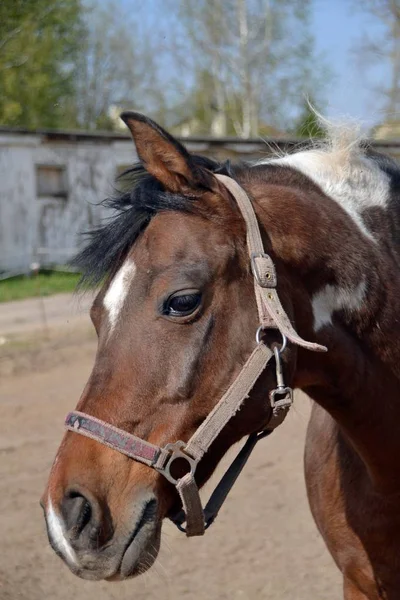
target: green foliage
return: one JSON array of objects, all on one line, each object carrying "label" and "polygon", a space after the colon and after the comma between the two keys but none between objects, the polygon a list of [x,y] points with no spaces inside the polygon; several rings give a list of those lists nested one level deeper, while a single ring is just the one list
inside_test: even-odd
[{"label": "green foliage", "polygon": [[325,130],[321,124],[315,112],[312,108],[313,104],[309,102],[305,102],[303,109],[295,123],[293,130],[293,132],[296,137],[307,138],[324,138],[326,134]]},{"label": "green foliage", "polygon": [[75,63],[79,50],[80,39],[83,31],[80,0],[1,0],[0,5],[0,123],[31,128],[40,127],[56,128],[64,125],[69,105],[74,94],[73,80]]},{"label": "green foliage", "polygon": [[70,292],[74,291],[80,278],[80,274],[52,271],[48,271],[31,276],[18,276],[6,280],[0,281],[0,303],[32,297],[47,296],[65,292]]}]

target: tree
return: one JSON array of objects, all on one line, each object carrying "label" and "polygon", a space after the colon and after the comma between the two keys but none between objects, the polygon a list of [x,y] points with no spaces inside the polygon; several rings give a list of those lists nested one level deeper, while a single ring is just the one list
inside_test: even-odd
[{"label": "tree", "polygon": [[[86,129],[107,129],[116,127],[118,115],[110,115],[113,108],[115,113],[125,108],[146,109],[156,116],[160,91],[156,77],[157,71],[154,59],[155,53],[144,28],[140,29],[138,14],[143,3],[135,1],[131,2],[129,14],[121,10],[121,4],[111,2],[101,5],[93,5],[87,9],[85,16],[86,35],[81,44],[81,49],[75,73],[75,117],[77,126]],[[130,15],[135,15],[135,20],[130,19]]]},{"label": "tree", "polygon": [[179,55],[180,67],[185,69],[192,88],[188,93],[193,99],[193,92],[205,79],[204,74],[208,73],[207,91],[201,99],[204,104],[201,112],[214,114],[214,119],[218,119],[224,134],[231,130],[242,137],[258,136],[265,125],[273,123],[276,127],[285,126],[302,105],[305,93],[315,93],[315,80],[321,80],[320,73],[317,68],[311,68],[313,57],[313,41],[308,31],[310,0],[218,0],[181,0],[178,18],[183,35]]},{"label": "tree", "polygon": [[399,114],[400,108],[400,0],[355,0],[355,6],[361,11],[373,17],[381,26],[381,35],[374,28],[374,35],[373,39],[367,36],[359,42],[357,50],[364,66],[371,67],[379,61],[381,65],[386,63],[389,68],[389,85],[379,85],[378,95],[383,101],[383,106],[386,116],[389,120]]},{"label": "tree", "polygon": [[50,3],[46,0],[1,0],[0,5],[0,123],[28,127],[57,127],[63,125],[69,101],[73,95],[73,73],[82,31],[80,0],[55,0]]},{"label": "tree", "polygon": [[0,0],[0,123],[30,127],[76,127],[86,129],[118,127],[118,112],[128,107],[147,112],[169,128],[182,122],[188,131],[193,131],[192,123],[196,124],[196,133],[212,133],[216,135],[237,135],[244,137],[266,135],[273,130],[285,129],[301,110],[305,93],[315,98],[317,89],[321,88],[321,71],[316,67],[312,40],[308,27],[311,0],[152,0],[132,0],[124,4],[110,0]]},{"label": "tree", "polygon": [[294,124],[293,133],[296,137],[305,138],[326,138],[326,131],[323,126],[322,126],[315,110],[315,105],[313,101],[309,100],[305,101],[301,112]]}]

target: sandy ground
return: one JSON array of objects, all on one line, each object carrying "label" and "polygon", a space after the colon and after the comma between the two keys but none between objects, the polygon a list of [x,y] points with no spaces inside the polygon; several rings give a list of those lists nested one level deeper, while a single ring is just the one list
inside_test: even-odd
[{"label": "sandy ground", "polygon": [[79,295],[74,295],[65,293],[47,297],[31,298],[13,302],[0,303],[0,337],[5,339],[14,338],[21,333],[24,337],[30,332],[34,333],[39,331],[44,332],[55,327],[70,326],[84,322],[88,320],[88,312],[92,299],[91,294]]},{"label": "sandy ground", "polygon": [[61,438],[63,418],[68,409],[74,406],[91,366],[94,348],[93,343],[89,342],[72,350],[68,363],[40,373],[5,378],[0,387],[1,420],[0,425],[0,521],[1,543],[0,574],[0,596],[1,600],[18,599],[86,600],[177,599],[290,599],[294,600],[317,599],[332,600],[340,598],[340,577],[326,551],[309,514],[302,477],[302,451],[308,412],[308,399],[298,397],[295,409],[283,427],[269,439],[260,444],[221,512],[219,520],[204,538],[187,540],[167,523],[164,529],[162,551],[158,562],[150,572],[136,580],[114,584],[85,582],[74,577],[48,547],[41,510],[38,503],[52,459]]},{"label": "sandy ground", "polygon": [[88,314],[93,297],[88,293],[79,295],[67,294],[59,294],[54,296],[39,298],[31,298],[14,302],[0,303],[0,380],[5,376],[35,370],[41,370],[68,361],[69,349],[96,337]]},{"label": "sandy ground", "polygon": [[[67,411],[74,407],[91,368],[96,345],[85,332],[76,343],[70,343],[63,347],[57,339],[38,355],[30,349],[26,368],[17,375],[0,376],[0,600],[174,600],[245,599],[337,600],[341,598],[341,578],[329,556],[310,516],[303,482],[302,459],[305,432],[309,411],[309,400],[298,395],[294,409],[281,429],[259,445],[224,506],[218,520],[203,538],[187,539],[168,523],[164,524],[161,554],[155,566],[146,574],[137,579],[121,583],[87,582],[74,577],[48,546],[39,500],[57,447],[63,432],[63,419]],[[9,306],[8,317],[3,317],[3,335],[19,330],[18,321],[12,328],[10,318],[26,318],[28,330],[36,327],[40,313],[30,317],[18,306]],[[54,300],[54,326],[71,318]],[[64,309],[70,301],[63,297]],[[85,329],[89,321],[82,319]]]}]

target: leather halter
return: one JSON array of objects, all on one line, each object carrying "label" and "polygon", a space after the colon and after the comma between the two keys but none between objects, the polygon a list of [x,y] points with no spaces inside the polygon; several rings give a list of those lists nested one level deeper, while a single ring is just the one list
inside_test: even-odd
[{"label": "leather halter", "polygon": [[[274,265],[270,257],[265,253],[257,220],[252,204],[246,193],[232,178],[217,174],[217,179],[226,187],[237,203],[247,227],[247,243],[254,283],[260,325],[256,333],[257,345],[232,384],[188,442],[179,441],[159,447],[85,413],[74,411],[67,415],[65,425],[67,429],[91,438],[156,470],[175,486],[182,502],[182,510],[170,519],[188,536],[203,535],[208,526],[214,521],[224,501],[259,439],[268,435],[283,422],[292,404],[292,389],[285,386],[280,358],[288,340],[297,345],[316,351],[326,351],[326,347],[303,340],[295,331],[281,304],[276,290],[277,280]],[[277,387],[270,393],[271,418],[260,433],[251,434],[243,447],[217,486],[203,511],[195,476],[197,465],[224,427],[239,409],[272,358],[275,358]],[[261,340],[261,333],[267,328],[278,329],[283,339],[282,347],[271,349]],[[176,480],[171,473],[171,467],[176,458],[187,462],[187,474]]]}]

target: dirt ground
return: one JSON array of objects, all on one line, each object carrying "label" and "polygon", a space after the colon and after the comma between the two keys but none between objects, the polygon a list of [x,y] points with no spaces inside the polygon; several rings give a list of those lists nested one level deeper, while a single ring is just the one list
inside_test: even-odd
[{"label": "dirt ground", "polygon": [[46,370],[2,377],[0,388],[0,600],[117,600],[204,600],[208,599],[335,600],[341,599],[341,579],[312,521],[307,504],[302,471],[302,457],[304,438],[309,411],[309,399],[298,396],[295,407],[282,428],[267,440],[261,442],[222,510],[218,520],[204,538],[187,539],[167,522],[164,527],[161,553],[155,566],[146,574],[137,579],[121,583],[91,582],[82,581],[72,575],[48,545],[39,501],[51,463],[63,432],[63,419],[67,411],[74,407],[92,364],[95,346],[92,340],[84,339],[81,344],[64,349],[61,364],[50,363]]},{"label": "dirt ground", "polygon": [[5,342],[9,338],[15,339],[20,335],[25,339],[29,333],[48,333],[56,327],[71,327],[76,324],[81,325],[84,321],[89,323],[88,313],[93,296],[89,293],[78,295],[66,293],[46,297],[32,298],[11,302],[0,303],[0,336]]}]

